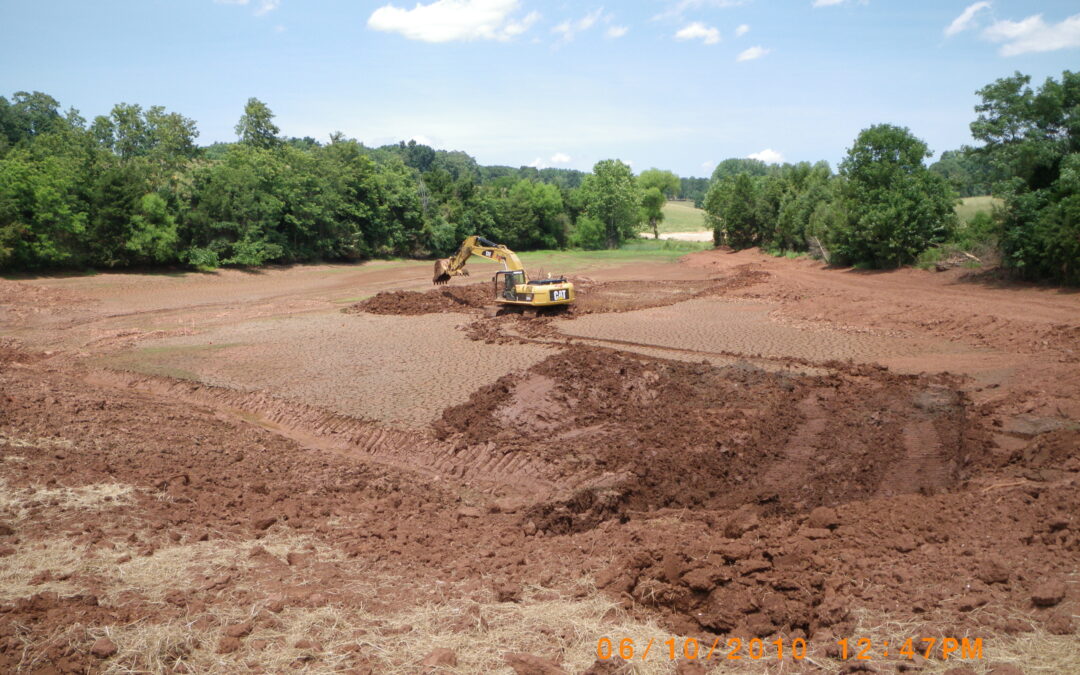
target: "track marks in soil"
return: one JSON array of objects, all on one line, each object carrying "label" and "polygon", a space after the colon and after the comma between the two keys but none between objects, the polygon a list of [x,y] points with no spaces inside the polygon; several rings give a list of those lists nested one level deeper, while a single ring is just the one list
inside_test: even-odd
[{"label": "track marks in soil", "polygon": [[[787,513],[871,497],[880,492],[934,492],[958,483],[972,451],[984,441],[968,431],[966,401],[933,378],[899,376],[870,368],[817,377],[770,373],[746,364],[721,368],[635,356],[603,349],[572,347],[532,368],[528,374],[509,376],[475,393],[469,403],[446,410],[435,430],[441,439],[470,445],[492,437],[504,447],[524,451],[547,465],[546,475],[556,476],[562,493],[534,510],[534,520],[545,529],[563,533],[583,530],[630,512],[667,508],[736,508],[744,504],[759,504],[766,513]],[[904,431],[912,417],[927,423],[917,438]]]},{"label": "track marks in soil", "polygon": [[308,447],[432,475],[450,476],[464,481],[509,484],[527,493],[548,491],[554,483],[545,479],[546,467],[525,452],[504,451],[495,443],[449,444],[422,432],[407,432],[388,428],[377,423],[335,414],[314,407],[282,400],[260,392],[247,392],[155,376],[143,376],[112,371],[98,371],[87,377],[88,381],[99,386],[121,386],[208,408],[256,425]]}]

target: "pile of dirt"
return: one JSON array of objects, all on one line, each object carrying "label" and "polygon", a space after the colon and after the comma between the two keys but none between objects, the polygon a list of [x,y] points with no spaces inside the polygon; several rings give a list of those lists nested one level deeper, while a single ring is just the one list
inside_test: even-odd
[{"label": "pile of dirt", "polygon": [[556,534],[586,530],[605,520],[659,508],[735,508],[743,504],[759,504],[764,514],[794,513],[822,505],[832,506],[877,495],[937,492],[961,481],[972,454],[984,443],[968,422],[967,403],[946,378],[898,376],[872,368],[818,377],[771,372],[746,364],[724,367],[663,360],[603,349],[573,346],[520,374],[507,376],[473,394],[468,403],[445,410],[435,429],[440,438],[465,446],[497,439],[504,452],[521,451],[548,463],[572,493],[539,506],[533,516],[539,527]]},{"label": "pile of dirt", "polygon": [[381,292],[366,300],[352,305],[344,310],[347,313],[365,313],[389,315],[418,315],[451,312],[468,312],[481,309],[487,305],[493,304],[491,284],[482,283],[463,286],[449,286],[430,290],[425,292],[409,291],[393,291]]},{"label": "pile of dirt", "polygon": [[19,281],[0,279],[0,321],[19,323],[34,315],[53,315],[93,303],[94,302],[68,290],[61,290]]},{"label": "pile of dirt", "polygon": [[[978,414],[949,377],[900,376],[876,367],[833,364],[834,374],[822,376],[770,372],[745,364],[725,367],[669,361],[592,348],[570,347],[529,370],[476,392],[468,404],[446,410],[435,431],[464,452],[493,439],[501,452],[540,457],[546,474],[560,476],[558,493],[522,511],[522,527],[551,541],[602,540],[609,564],[596,569],[596,584],[646,615],[658,612],[673,630],[688,635],[813,636],[820,643],[860,632],[854,607],[910,621],[914,635],[963,637],[988,630],[1018,632],[1040,624],[1053,633],[1076,630],[1068,616],[1038,606],[1040,575],[1059,577],[1080,551],[1073,513],[1080,501],[1069,485],[1080,460],[1072,431],[1053,432],[1017,451],[996,479],[983,474],[988,447]],[[1039,466],[1061,461],[1059,472],[1031,471],[1018,481],[1016,466]],[[988,538],[987,531],[1013,534]],[[974,625],[970,612],[982,608]]]}]

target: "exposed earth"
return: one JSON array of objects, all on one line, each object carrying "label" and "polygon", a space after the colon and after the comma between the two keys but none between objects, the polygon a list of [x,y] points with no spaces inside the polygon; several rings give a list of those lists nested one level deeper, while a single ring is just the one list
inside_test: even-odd
[{"label": "exposed earth", "polygon": [[[0,672],[701,673],[919,672],[932,673],[1080,673],[1080,293],[1009,283],[970,270],[869,272],[828,268],[817,262],[715,250],[686,255],[677,262],[597,265],[573,275],[579,300],[570,310],[531,318],[492,312],[490,282],[462,280],[431,290],[429,263],[377,263],[205,274],[107,274],[0,281]],[[941,651],[943,643],[981,644],[981,659]],[[614,644],[614,658],[597,658],[602,637]],[[689,660],[688,638],[702,645],[697,659]],[[791,645],[806,643],[806,657],[793,659]],[[900,653],[911,637],[919,654]]]}]

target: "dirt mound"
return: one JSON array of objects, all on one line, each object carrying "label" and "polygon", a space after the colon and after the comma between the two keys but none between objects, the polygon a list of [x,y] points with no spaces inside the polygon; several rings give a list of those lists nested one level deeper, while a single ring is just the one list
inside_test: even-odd
[{"label": "dirt mound", "polygon": [[35,353],[25,350],[20,342],[11,338],[0,338],[0,364],[23,363],[31,363],[44,358],[43,354]]},{"label": "dirt mound", "polygon": [[9,321],[13,323],[19,323],[34,315],[52,315],[94,302],[68,290],[60,290],[24,282],[0,279],[0,321]]},{"label": "dirt mound", "polygon": [[491,284],[482,283],[465,286],[451,286],[429,290],[425,292],[409,291],[395,291],[381,292],[370,298],[345,309],[345,313],[365,313],[392,315],[417,315],[450,312],[467,312],[480,309],[493,303]]},{"label": "dirt mound", "polygon": [[474,394],[468,403],[445,410],[435,430],[443,438],[466,446],[496,439],[505,451],[522,450],[549,463],[570,493],[540,506],[532,515],[538,525],[554,533],[581,531],[630,512],[670,508],[735,508],[745,503],[758,504],[764,514],[792,513],[884,494],[934,493],[958,482],[979,440],[968,429],[966,401],[945,380],[897,376],[872,368],[818,378],[769,372],[744,364],[724,368],[636,356],[602,349],[572,347],[521,374],[507,376]]}]

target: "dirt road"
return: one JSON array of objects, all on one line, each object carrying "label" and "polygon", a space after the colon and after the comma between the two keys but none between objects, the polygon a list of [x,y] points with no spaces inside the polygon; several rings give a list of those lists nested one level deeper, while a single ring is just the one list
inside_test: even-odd
[{"label": "dirt road", "polygon": [[[427,263],[393,263],[178,275],[115,274],[0,282],[0,669],[6,672],[484,672],[549,673],[834,672],[906,670],[1053,673],[1080,670],[1076,633],[1080,594],[1080,293],[996,282],[964,271],[867,273],[745,252],[707,251],[666,264],[596,266],[575,275],[580,301],[567,315],[531,319],[485,316],[486,283],[429,290]],[[636,641],[631,663],[604,658],[602,638]],[[687,661],[688,638],[701,640],[701,659]],[[641,650],[672,638],[680,652]],[[854,659],[859,639],[869,640],[868,660]],[[790,646],[805,643],[808,656],[795,661]],[[921,654],[900,649],[910,637]]]}]

